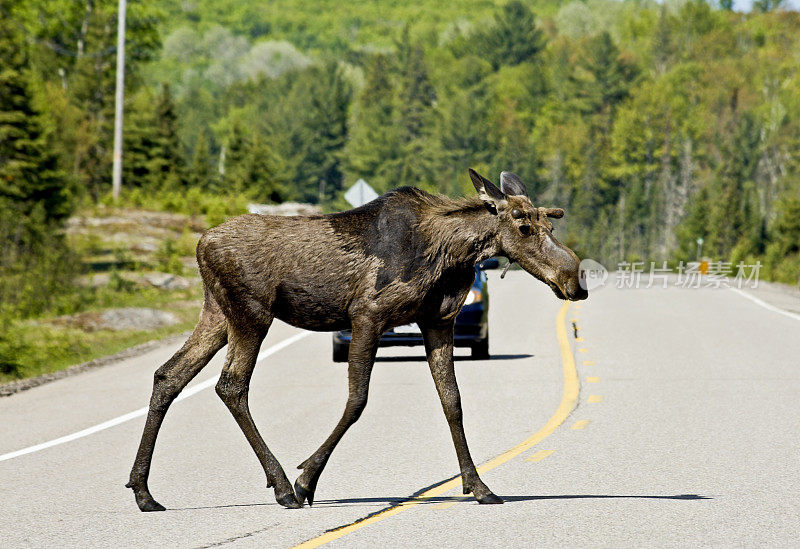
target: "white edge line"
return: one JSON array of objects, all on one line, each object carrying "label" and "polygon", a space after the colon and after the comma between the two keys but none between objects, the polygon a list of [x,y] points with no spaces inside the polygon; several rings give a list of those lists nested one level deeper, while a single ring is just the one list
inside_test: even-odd
[{"label": "white edge line", "polygon": [[[71,434],[32,446],[8,453],[0,455],[0,462],[8,460],[88,436],[134,419],[144,416],[148,413],[149,407],[144,407]],[[308,331],[304,331],[288,338],[262,351],[257,358],[257,363],[273,354],[289,346],[312,333]],[[214,386],[219,378],[219,374],[181,392],[174,402],[183,400],[205,389]]]},{"label": "white edge line", "polygon": [[735,292],[740,295],[750,300],[766,309],[779,314],[792,318],[796,320],[800,320],[800,314],[795,313],[781,309],[743,291],[736,288],[730,288]]}]

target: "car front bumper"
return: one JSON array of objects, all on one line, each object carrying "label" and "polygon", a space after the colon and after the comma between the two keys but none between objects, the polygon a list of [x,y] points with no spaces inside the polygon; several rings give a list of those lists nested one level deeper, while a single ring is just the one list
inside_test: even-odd
[{"label": "car front bumper", "polygon": [[[488,336],[488,326],[484,319],[484,311],[482,307],[474,307],[465,306],[460,313],[456,321],[454,332],[454,347],[472,347],[475,343],[485,340]],[[379,343],[379,347],[404,346],[423,346],[423,340],[420,333],[397,333],[391,330],[383,334]],[[349,330],[334,332],[334,340],[338,343],[350,344],[352,334]]]}]

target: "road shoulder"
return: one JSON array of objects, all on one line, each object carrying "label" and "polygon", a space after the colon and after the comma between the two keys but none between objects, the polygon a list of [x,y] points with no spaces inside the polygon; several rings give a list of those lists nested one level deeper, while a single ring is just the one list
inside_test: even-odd
[{"label": "road shoulder", "polygon": [[153,340],[127,348],[119,352],[101,357],[63,369],[33,377],[8,382],[0,385],[0,397],[7,397],[29,389],[43,385],[50,382],[80,374],[90,370],[114,364],[152,350],[162,346],[172,346],[186,339],[192,333],[189,331],[160,339]]},{"label": "road shoulder", "polygon": [[760,281],[756,287],[750,287],[742,288],[742,292],[757,298],[768,304],[791,313],[800,314],[800,288],[781,283]]}]

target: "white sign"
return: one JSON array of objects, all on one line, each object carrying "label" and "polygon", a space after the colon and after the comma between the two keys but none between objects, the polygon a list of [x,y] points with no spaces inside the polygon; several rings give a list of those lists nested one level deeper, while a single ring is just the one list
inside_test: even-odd
[{"label": "white sign", "polygon": [[373,188],[363,179],[360,179],[345,193],[344,198],[354,207],[359,207],[373,200],[379,196]]}]

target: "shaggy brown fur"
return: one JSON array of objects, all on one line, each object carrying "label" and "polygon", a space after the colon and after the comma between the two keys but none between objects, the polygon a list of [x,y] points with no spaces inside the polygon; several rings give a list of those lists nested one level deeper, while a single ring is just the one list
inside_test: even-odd
[{"label": "shaggy brown fur", "polygon": [[[221,347],[228,343],[227,358],[216,389],[238,423],[260,461],[278,502],[287,507],[301,507],[304,501],[312,503],[318,479],[333,449],[364,409],[372,367],[381,334],[389,328],[415,321],[421,328],[430,367],[454,441],[461,470],[464,493],[472,492],[480,503],[502,503],[479,478],[468,449],[462,425],[460,399],[453,366],[453,326],[474,278],[474,264],[492,256],[504,255],[552,287],[558,297],[584,300],[587,292],[580,287],[579,261],[573,252],[555,240],[547,216],[561,217],[563,210],[534,208],[517,177],[504,172],[500,180],[503,191],[471,170],[478,198],[457,200],[432,195],[415,188],[396,189],[359,208],[333,215],[305,217],[240,216],[206,232],[198,243],[197,258],[205,288],[205,301],[199,324],[183,347],[156,372],[147,421],[129,482],[141,511],[164,510],[150,495],[147,482],[156,436],[170,403]],[[331,435],[300,467],[303,471],[293,486],[259,434],[248,408],[248,389],[259,348],[274,318],[304,329],[322,331],[352,329],[349,357],[349,395],[344,414]]]}]

